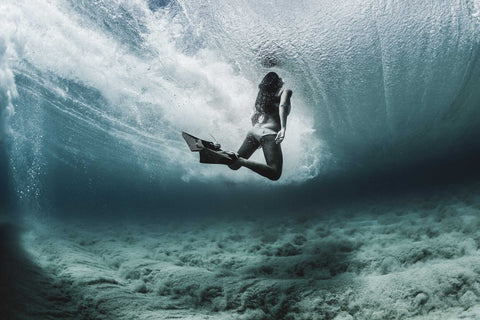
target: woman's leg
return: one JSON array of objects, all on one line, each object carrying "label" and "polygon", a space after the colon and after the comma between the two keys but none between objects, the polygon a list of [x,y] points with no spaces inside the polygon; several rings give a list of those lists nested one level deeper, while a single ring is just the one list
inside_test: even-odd
[{"label": "woman's leg", "polygon": [[[246,137],[242,144],[237,152],[239,157],[244,158],[242,159],[247,159],[257,150],[260,145],[260,144],[249,132]],[[241,165],[238,160],[237,161],[230,165],[228,166],[233,170],[238,170],[241,166]]]},{"label": "woman's leg", "polygon": [[263,137],[262,138],[262,146],[266,162],[266,164],[260,163],[246,159],[242,157],[237,160],[236,164],[246,167],[259,174],[271,180],[277,180],[281,177],[283,162],[283,158],[280,144],[275,143],[275,135],[268,135]]}]

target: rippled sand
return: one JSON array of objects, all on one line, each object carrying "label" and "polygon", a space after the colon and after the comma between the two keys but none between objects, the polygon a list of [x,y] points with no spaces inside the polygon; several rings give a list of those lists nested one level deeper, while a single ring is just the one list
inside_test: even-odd
[{"label": "rippled sand", "polygon": [[32,230],[24,234],[23,242],[32,259],[51,280],[57,291],[51,294],[68,306],[68,312],[49,315],[53,319],[75,318],[90,319],[384,319],[480,319],[480,257],[479,252],[480,198],[473,192],[463,197],[414,199],[407,203],[399,201],[380,204],[366,204],[295,217],[235,219],[207,218],[194,221],[115,222],[111,225],[73,222],[36,223]]}]

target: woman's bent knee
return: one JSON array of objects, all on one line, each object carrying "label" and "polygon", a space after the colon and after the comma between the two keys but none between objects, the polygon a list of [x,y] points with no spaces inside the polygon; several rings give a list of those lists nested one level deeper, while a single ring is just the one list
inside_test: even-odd
[{"label": "woman's bent knee", "polygon": [[279,170],[273,169],[271,173],[269,174],[267,178],[268,178],[273,181],[276,181],[280,179],[282,172],[283,171]]}]

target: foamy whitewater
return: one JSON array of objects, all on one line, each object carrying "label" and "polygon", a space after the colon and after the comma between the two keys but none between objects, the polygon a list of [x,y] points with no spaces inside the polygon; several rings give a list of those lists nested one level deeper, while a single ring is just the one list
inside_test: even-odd
[{"label": "foamy whitewater", "polygon": [[[9,319],[394,319],[480,319],[478,253],[480,126],[480,2],[476,0],[348,0],[344,1],[162,0],[3,0],[0,4],[0,291],[2,297],[0,313]],[[233,172],[227,166],[201,164],[179,135],[183,131],[220,143],[225,150],[237,150],[249,128],[259,82],[268,71],[276,71],[294,92],[283,148],[284,168],[280,181],[271,182],[244,168]],[[263,162],[261,150],[251,158]]]}]

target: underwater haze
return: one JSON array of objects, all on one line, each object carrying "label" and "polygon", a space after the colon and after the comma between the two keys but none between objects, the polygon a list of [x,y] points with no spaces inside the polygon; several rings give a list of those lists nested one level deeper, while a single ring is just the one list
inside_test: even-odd
[{"label": "underwater haze", "polygon": [[[480,217],[480,0],[345,0],[268,1],[98,0],[4,0],[0,7],[0,293],[4,298],[0,311],[9,319],[455,319],[480,319],[479,229]],[[237,150],[249,128],[259,82],[270,70],[278,73],[293,92],[283,149],[283,173],[280,181],[269,181],[244,168],[234,172],[226,166],[198,163],[198,155],[190,152],[180,132],[220,142],[224,150]],[[251,158],[263,162],[262,151]]]}]

